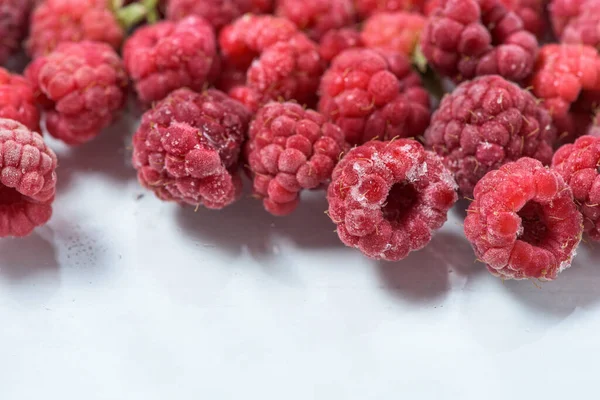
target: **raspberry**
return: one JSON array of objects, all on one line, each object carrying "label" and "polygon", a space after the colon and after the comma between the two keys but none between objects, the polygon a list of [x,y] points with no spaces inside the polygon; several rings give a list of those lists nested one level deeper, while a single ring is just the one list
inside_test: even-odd
[{"label": "raspberry", "polygon": [[355,19],[355,12],[352,0],[307,0],[303,1],[293,0],[277,0],[276,15],[286,18],[295,23],[298,28],[306,32],[309,37],[314,40],[320,40],[322,36],[330,30],[342,28],[351,25]]},{"label": "raspberry", "polygon": [[556,35],[559,36],[561,42],[563,43],[588,45],[597,48],[600,44],[600,3],[596,0],[554,0],[549,7],[551,17]]},{"label": "raspberry", "polygon": [[209,21],[215,30],[219,30],[239,17],[247,13],[267,13],[271,11],[273,7],[273,0],[204,0],[200,1],[196,0],[169,0],[166,9],[166,14],[168,19],[175,21],[179,20],[191,15],[199,16]]},{"label": "raspberry", "polygon": [[388,51],[399,52],[408,56],[411,56],[418,42],[420,34],[427,19],[422,14],[403,12],[396,12],[394,13],[378,13],[368,18],[364,23],[361,37],[366,46],[372,48],[379,48]]},{"label": "raspberry", "polygon": [[507,279],[521,279],[534,278],[542,280],[554,280],[558,273],[569,267],[582,236],[582,218],[573,200],[573,193],[557,172],[546,168],[538,161],[527,157],[520,160],[506,164],[498,170],[492,171],[482,178],[477,185],[474,192],[474,200],[470,205],[464,227],[465,234],[472,245],[479,260],[487,264],[487,268],[493,275]]},{"label": "raspberry", "polygon": [[337,224],[337,232],[342,242],[348,246],[357,248],[370,258],[396,261],[405,258],[410,251],[418,250],[426,246],[431,239],[432,232],[440,228],[447,219],[447,212],[457,200],[456,186],[450,173],[434,153],[426,151],[418,142],[408,139],[400,139],[387,142],[373,141],[353,149],[342,159],[334,170],[332,181],[328,189],[329,215],[333,222]]},{"label": "raspberry", "polygon": [[133,163],[138,172],[139,182],[145,187],[153,191],[157,197],[163,200],[198,206],[202,204],[209,209],[220,209],[234,202],[241,193],[241,179],[238,172],[240,150],[247,131],[250,115],[245,107],[218,90],[212,89],[199,93],[183,88],[173,92],[143,115],[141,124],[133,138]]},{"label": "raspberry", "polygon": [[510,10],[520,17],[523,22],[523,27],[529,32],[540,38],[544,36],[546,28],[546,22],[544,12],[545,4],[546,0],[501,0],[502,3]]},{"label": "raspberry", "polygon": [[246,151],[248,162],[253,178],[255,195],[263,199],[264,208],[274,215],[283,216],[291,213],[298,205],[301,189],[314,189],[329,181],[334,167],[340,155],[349,148],[339,127],[326,121],[325,117],[313,110],[306,110],[296,103],[279,103],[271,102],[260,109],[251,125]]},{"label": "raspberry", "polygon": [[10,55],[19,49],[21,42],[27,31],[29,13],[33,5],[33,0],[0,0],[0,66],[6,61]]},{"label": "raspberry", "polygon": [[510,11],[498,0],[442,0],[439,6],[428,19],[421,35],[421,45],[423,53],[431,65],[441,73],[458,82],[482,75],[497,74],[514,81],[521,81],[528,77],[532,72],[538,45],[535,36],[524,30],[523,22],[514,12]]},{"label": "raspberry", "polygon": [[198,17],[192,16],[177,22],[166,21],[143,27],[135,31],[133,35],[128,38],[124,46],[123,53],[124,62],[128,72],[135,85],[135,89],[141,102],[146,105],[164,98],[171,92],[179,88],[186,87],[199,92],[209,83],[216,79],[220,62],[218,57],[215,36],[211,27],[206,21]]},{"label": "raspberry", "polygon": [[333,60],[332,64],[322,77],[320,89],[319,111],[341,127],[349,143],[353,145],[364,143],[372,139],[387,140],[397,137],[416,137],[424,132],[429,122],[429,96],[421,86],[420,78],[411,68],[410,61],[401,54],[386,58],[379,52],[368,49],[351,49],[345,51]]},{"label": "raspberry", "polygon": [[20,75],[11,74],[6,70],[0,67],[0,118],[11,119],[20,122],[33,131],[39,132],[39,122],[40,118],[38,110],[36,106],[33,89],[28,81]]},{"label": "raspberry", "polygon": [[536,96],[543,100],[542,104],[550,112],[557,127],[559,135],[563,141],[571,141],[583,132],[576,128],[580,123],[574,120],[574,116],[570,111],[574,110],[580,113],[589,114],[589,108],[594,102],[588,99],[600,96],[600,57],[595,49],[589,46],[549,44],[541,48],[535,65],[535,69],[530,83]]},{"label": "raspberry", "polygon": [[46,126],[50,134],[70,145],[80,144],[91,140],[113,121],[125,104],[127,88],[127,76],[122,61],[112,48],[105,43],[85,41],[62,43],[49,55],[37,59],[27,67],[25,73],[32,85],[36,94],[38,103],[43,106],[46,112]]},{"label": "raspberry", "polygon": [[427,0],[355,0],[355,6],[359,15],[364,19],[378,12],[391,12],[400,11],[419,12],[423,11]]},{"label": "raspberry", "polygon": [[361,33],[353,28],[343,28],[338,30],[330,30],[323,36],[319,44],[319,52],[322,59],[329,63],[339,54],[348,49],[358,47],[363,47],[363,43],[361,37]]},{"label": "raspberry", "polygon": [[45,144],[40,134],[33,132],[20,123],[13,120],[0,118],[0,237],[14,236],[21,237],[29,235],[35,227],[43,225],[50,219],[52,212],[52,205],[55,195],[57,158],[53,151]]},{"label": "raspberry", "polygon": [[559,173],[571,188],[577,205],[583,216],[584,231],[595,241],[600,241],[600,137],[582,136],[573,144],[568,144],[562,147],[555,153],[552,164],[552,168]]},{"label": "raspberry", "polygon": [[487,173],[510,161],[514,161],[524,156],[535,158],[548,165],[551,161],[556,133],[549,113],[537,103],[533,95],[499,76],[490,75],[460,84],[452,93],[444,97],[438,110],[433,114],[431,124],[425,134],[426,144],[441,156],[447,168],[453,173],[463,196],[471,196],[478,181]]}]

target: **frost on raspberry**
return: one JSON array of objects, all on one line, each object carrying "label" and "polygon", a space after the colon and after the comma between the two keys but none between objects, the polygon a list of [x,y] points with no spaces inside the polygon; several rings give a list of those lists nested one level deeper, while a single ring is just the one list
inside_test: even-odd
[{"label": "frost on raspberry", "polygon": [[401,12],[387,13],[378,13],[370,17],[364,22],[361,37],[366,47],[382,49],[386,51],[397,52],[404,54],[411,57],[418,43],[419,37],[427,19],[422,15],[417,13]]},{"label": "frost on raspberry", "polygon": [[340,156],[349,148],[339,127],[326,121],[325,117],[315,111],[306,109],[295,103],[281,103],[271,102],[260,109],[251,125],[248,142],[246,146],[246,155],[253,180],[254,194],[263,200],[264,208],[274,215],[283,216],[293,212],[300,200],[300,192],[305,189],[315,189],[330,181],[332,172]]},{"label": "frost on raspberry", "polygon": [[600,3],[596,0],[553,0],[549,7],[550,14],[555,33],[559,38],[561,43],[574,44],[582,44],[598,48],[600,45]]},{"label": "frost on raspberry", "polygon": [[204,20],[199,17],[192,16],[177,22],[165,21],[139,28],[127,40],[124,46],[123,55],[126,68],[133,82],[140,101],[146,105],[164,98],[172,91],[184,87],[199,91],[217,78],[219,71],[219,57],[217,53],[216,39],[211,26]]},{"label": "frost on raspberry", "polygon": [[521,18],[504,6],[500,0],[441,0],[439,6],[429,17],[421,35],[421,50],[429,62],[438,72],[458,82],[483,75],[498,74],[510,80],[519,82],[527,78],[532,72],[538,46],[536,37],[525,30]]},{"label": "frost on raspberry", "polygon": [[399,139],[386,142],[372,141],[351,150],[339,163],[333,173],[332,182],[329,187],[327,197],[329,204],[329,216],[337,226],[337,232],[342,242],[348,246],[358,249],[369,258],[396,261],[405,258],[409,253],[423,248],[429,243],[433,232],[442,227],[447,218],[447,212],[457,200],[456,185],[450,173],[435,154],[426,150],[416,141],[409,139]]},{"label": "frost on raspberry", "polygon": [[33,131],[39,132],[39,122],[40,118],[39,113],[35,103],[35,99],[33,89],[29,82],[20,75],[12,74],[6,70],[0,67],[0,118],[11,119],[20,122]]},{"label": "frost on raspberry", "polygon": [[394,12],[398,11],[419,12],[423,12],[427,0],[355,0],[355,6],[360,17],[364,19],[374,14],[381,12]]},{"label": "frost on raspberry", "polygon": [[319,90],[319,111],[342,128],[348,142],[353,145],[361,144],[373,139],[388,140],[397,137],[417,137],[424,132],[429,122],[430,112],[428,95],[421,85],[420,78],[412,69],[408,58],[398,53],[388,57],[377,51],[369,49],[349,49],[337,56],[323,76]]},{"label": "frost on raspberry", "polygon": [[341,28],[343,29],[332,30],[328,31],[322,38],[319,44],[319,52],[323,60],[329,63],[337,56],[345,50],[353,48],[363,47],[363,43],[361,38],[361,34],[356,28]]},{"label": "frost on raspberry", "polygon": [[116,52],[106,43],[84,41],[62,43],[50,55],[38,58],[28,66],[25,72],[34,89],[38,102],[45,110],[47,130],[50,134],[70,145],[82,144],[93,139],[118,116],[125,103],[127,86],[127,76],[122,62]]},{"label": "frost on raspberry", "polygon": [[431,123],[425,134],[426,145],[442,157],[445,165],[454,175],[463,196],[471,196],[478,181],[487,173],[510,161],[514,161],[525,156],[537,159],[547,166],[551,162],[556,134],[550,114],[539,104],[532,94],[499,76],[490,75],[460,84],[452,93],[444,97],[438,109],[433,115]]},{"label": "frost on raspberry", "polygon": [[239,170],[239,158],[242,144],[246,135],[251,114],[243,105],[217,90],[212,89],[199,93],[186,89],[180,89],[173,92],[143,115],[141,124],[133,137],[133,163],[138,172],[138,179],[141,185],[154,192],[157,197],[165,201],[170,201],[213,209],[220,209],[234,202],[240,196],[242,186]]},{"label": "frost on raspberry", "polygon": [[464,227],[465,234],[472,245],[479,260],[486,264],[488,269],[493,275],[506,279],[528,279],[553,280],[562,271],[570,266],[582,236],[582,218],[574,201],[572,191],[557,172],[544,167],[538,160],[523,158],[517,161],[506,164],[499,169],[488,173],[477,185],[474,192],[474,200],[470,205]]},{"label": "frost on raspberry", "polygon": [[34,4],[34,0],[0,0],[0,66],[8,59],[8,57],[19,49],[22,40],[25,36],[27,31],[28,25],[29,14]]},{"label": "frost on raspberry", "polygon": [[55,195],[57,158],[53,151],[47,147],[40,134],[33,132],[25,126],[14,120],[0,118],[0,237],[12,236],[17,237],[28,236],[36,227],[46,224],[52,215],[52,205]]}]

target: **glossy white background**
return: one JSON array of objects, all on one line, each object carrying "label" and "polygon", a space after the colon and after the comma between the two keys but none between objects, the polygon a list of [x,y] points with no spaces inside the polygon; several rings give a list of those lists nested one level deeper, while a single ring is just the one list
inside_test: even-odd
[{"label": "glossy white background", "polygon": [[266,215],[260,204],[247,196],[238,204],[221,212],[187,209],[160,202],[139,187],[129,163],[127,119],[93,142],[73,150],[51,141],[60,158],[58,195],[52,221],[25,240],[0,240],[0,400],[49,398],[97,400],[116,399],[376,399],[383,398],[429,399],[592,398],[597,391],[597,355],[600,348],[600,247],[582,246],[574,266],[553,283],[504,282],[489,275],[475,258],[461,231],[464,203],[458,205],[428,248],[399,263],[377,263],[340,244],[325,213],[324,194],[308,195],[294,216],[282,219]]}]

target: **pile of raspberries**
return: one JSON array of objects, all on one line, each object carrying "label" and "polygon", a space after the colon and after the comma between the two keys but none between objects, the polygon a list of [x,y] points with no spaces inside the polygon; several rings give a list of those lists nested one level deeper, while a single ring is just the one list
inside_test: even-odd
[{"label": "pile of raspberries", "polygon": [[583,236],[600,242],[600,2],[596,0],[194,0],[136,1],[76,0],[0,0],[0,65],[9,66],[14,56],[24,52],[31,60],[22,72],[0,67],[0,237],[23,237],[50,221],[60,169],[49,135],[69,146],[89,146],[99,134],[112,134],[109,127],[127,111],[144,114],[132,138],[132,159],[141,185],[163,201],[220,210],[247,196],[244,181],[268,213],[282,217],[293,214],[307,191],[320,191],[329,203],[327,213],[341,242],[376,260],[398,261],[428,245],[460,197],[469,201],[463,230],[477,257],[493,275],[506,279],[552,280],[570,265]]}]

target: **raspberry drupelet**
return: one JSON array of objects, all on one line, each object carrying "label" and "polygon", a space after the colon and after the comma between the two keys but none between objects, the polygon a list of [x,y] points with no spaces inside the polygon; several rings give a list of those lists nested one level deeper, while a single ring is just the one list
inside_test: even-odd
[{"label": "raspberry drupelet", "polygon": [[273,0],[204,0],[200,1],[196,0],[169,0],[166,7],[166,15],[169,20],[177,21],[191,15],[202,17],[210,23],[213,27],[217,31],[237,18],[245,14],[250,13],[258,14],[272,12],[273,4]]},{"label": "raspberry drupelet", "polygon": [[84,41],[82,42],[62,43],[50,55],[38,58],[26,68],[26,76],[32,84],[38,102],[44,109],[47,130],[50,134],[70,145],[82,144],[93,139],[118,116],[125,104],[127,88],[127,75],[121,59],[111,47],[105,43]]},{"label": "raspberry drupelet", "polygon": [[561,43],[576,44],[583,44],[598,48],[600,44],[600,3],[596,0],[553,0],[549,7],[550,15],[555,33],[559,38]]},{"label": "raspberry drupelet", "polygon": [[0,66],[8,59],[8,57],[19,49],[22,40],[26,34],[28,26],[29,13],[34,4],[34,0],[0,0]]},{"label": "raspberry drupelet", "polygon": [[364,22],[361,37],[366,47],[377,48],[387,51],[398,52],[411,57],[418,43],[420,35],[427,19],[422,15],[417,13],[399,12],[393,13],[379,13],[370,17]]},{"label": "raspberry drupelet", "polygon": [[313,110],[307,110],[295,103],[281,103],[271,102],[260,109],[251,125],[245,152],[253,180],[254,194],[262,199],[265,209],[274,215],[283,216],[293,212],[300,200],[300,192],[305,189],[314,189],[330,181],[332,172],[340,156],[349,149],[341,129],[336,125],[326,121],[325,117]]},{"label": "raspberry drupelet", "polygon": [[217,90],[212,89],[199,93],[184,88],[176,90],[143,115],[141,124],[133,138],[133,164],[138,173],[138,179],[142,186],[153,191],[158,198],[165,201],[170,201],[213,209],[220,209],[234,202],[241,193],[242,186],[239,170],[239,158],[250,120],[250,113],[243,105]]},{"label": "raspberry drupelet", "polygon": [[547,166],[551,162],[556,134],[550,114],[539,104],[531,93],[497,75],[488,75],[460,84],[452,93],[445,96],[438,109],[433,115],[431,123],[425,134],[426,145],[442,157],[445,165],[454,175],[463,196],[471,196],[478,181],[487,173],[510,161],[515,161],[524,156],[535,158]]},{"label": "raspberry drupelet", "polygon": [[360,18],[365,19],[374,14],[381,12],[393,12],[397,11],[420,12],[424,10],[427,0],[354,0],[355,6]]},{"label": "raspberry drupelet", "polygon": [[55,195],[57,158],[53,151],[45,144],[40,134],[33,132],[25,126],[14,120],[0,118],[0,237],[12,236],[17,237],[28,236],[36,227],[46,224],[52,215],[52,205]]},{"label": "raspberry drupelet", "polygon": [[31,130],[36,132],[40,132],[39,123],[40,117],[39,112],[36,106],[33,88],[29,82],[23,77],[19,75],[13,74],[0,67],[0,118],[11,119],[21,123]]},{"label": "raspberry drupelet", "polygon": [[571,188],[576,202],[583,216],[584,231],[595,241],[600,241],[600,137],[582,136],[572,144],[568,144],[560,148],[555,154],[553,159],[552,168],[559,173]]},{"label": "raspberry drupelet", "polygon": [[506,279],[524,279],[533,278],[547,281],[555,279],[559,273],[570,266],[582,236],[582,218],[573,199],[572,191],[557,172],[544,167],[539,161],[529,158],[521,158],[520,160],[506,164],[499,169],[489,173],[479,181],[474,192],[474,200],[469,207],[464,226],[466,237],[471,243],[479,260],[486,264],[488,269],[493,275]]},{"label": "raspberry drupelet", "polygon": [[399,139],[386,142],[372,141],[353,149],[342,159],[334,170],[327,196],[329,204],[328,214],[337,227],[337,232],[342,242],[350,247],[358,248],[361,252],[371,258],[395,261],[403,259],[412,251],[421,249],[430,243],[432,232],[442,227],[447,218],[447,212],[457,200],[456,185],[450,173],[435,154],[424,149],[422,145],[412,139]]},{"label": "raspberry drupelet", "polygon": [[360,32],[354,28],[341,28],[343,29],[331,30],[324,35],[319,44],[319,52],[323,60],[329,63],[337,56],[344,51],[348,49],[363,47],[363,44]]},{"label": "raspberry drupelet", "polygon": [[527,78],[532,72],[538,46],[536,37],[525,30],[521,18],[507,8],[498,0],[441,0],[439,6],[429,17],[421,35],[421,47],[423,53],[431,65],[439,72],[457,82],[483,75],[498,74],[510,80],[519,82]]},{"label": "raspberry drupelet", "polygon": [[219,71],[219,58],[217,51],[216,39],[211,26],[203,18],[191,16],[177,22],[165,21],[139,28],[127,40],[124,46],[123,53],[124,62],[130,77],[134,83],[135,89],[141,102],[146,105],[164,98],[172,91],[183,87],[187,87],[193,90],[200,91],[208,84],[217,78]]},{"label": "raspberry drupelet", "polygon": [[421,85],[420,77],[412,70],[409,59],[399,53],[391,57],[386,57],[379,52],[369,49],[349,49],[337,56],[322,78],[319,90],[320,97],[319,111],[342,128],[348,142],[353,145],[362,144],[372,139],[387,140],[397,137],[417,137],[424,132],[429,122],[430,112],[428,95]]}]

